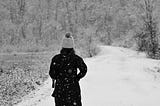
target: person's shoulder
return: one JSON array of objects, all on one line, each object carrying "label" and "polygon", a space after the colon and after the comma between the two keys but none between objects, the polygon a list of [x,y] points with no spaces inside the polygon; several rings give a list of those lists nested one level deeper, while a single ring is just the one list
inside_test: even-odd
[{"label": "person's shoulder", "polygon": [[82,57],[78,56],[80,55],[74,54],[74,57],[78,60],[83,60]]},{"label": "person's shoulder", "polygon": [[53,56],[52,59],[52,60],[56,60],[62,57],[61,56],[60,54],[57,54]]}]

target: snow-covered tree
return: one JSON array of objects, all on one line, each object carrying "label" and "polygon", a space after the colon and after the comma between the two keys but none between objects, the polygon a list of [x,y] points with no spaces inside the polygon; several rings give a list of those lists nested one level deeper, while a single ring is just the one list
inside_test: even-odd
[{"label": "snow-covered tree", "polygon": [[137,32],[138,48],[140,51],[145,51],[149,57],[154,58],[158,58],[157,56],[157,52],[159,55],[158,51],[159,52],[158,50],[159,46],[158,36],[159,36],[158,34],[159,30],[158,32],[158,27],[157,25],[158,23],[155,17],[154,16],[153,11],[154,13],[154,1],[152,0],[144,0],[144,15],[142,16],[143,22],[143,26],[140,31],[138,34]]}]

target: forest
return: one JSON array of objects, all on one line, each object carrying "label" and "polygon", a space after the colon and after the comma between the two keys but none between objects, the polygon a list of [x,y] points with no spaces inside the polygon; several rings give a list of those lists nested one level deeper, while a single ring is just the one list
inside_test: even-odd
[{"label": "forest", "polygon": [[96,44],[100,44],[120,46],[142,50],[148,47],[141,47],[145,41],[143,40],[152,39],[148,37],[152,35],[158,40],[159,34],[159,22],[160,0],[0,0],[0,52],[14,52],[12,51],[21,52],[30,52],[49,51],[53,51],[58,49],[62,38],[66,32],[72,32],[76,43],[76,48],[78,48],[80,52],[84,52],[85,56],[90,56],[95,55],[97,51]]}]

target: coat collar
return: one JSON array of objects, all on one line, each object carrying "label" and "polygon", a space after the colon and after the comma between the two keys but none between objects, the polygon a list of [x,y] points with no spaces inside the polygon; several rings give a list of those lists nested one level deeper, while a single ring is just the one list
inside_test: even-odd
[{"label": "coat collar", "polygon": [[61,53],[64,57],[69,56],[75,54],[75,52],[73,48],[62,48],[60,52],[60,55]]}]

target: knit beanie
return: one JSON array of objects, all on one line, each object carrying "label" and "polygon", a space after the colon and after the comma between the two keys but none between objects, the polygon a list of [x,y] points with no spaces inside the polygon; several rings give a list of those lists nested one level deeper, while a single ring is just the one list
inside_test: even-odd
[{"label": "knit beanie", "polygon": [[62,44],[62,48],[74,48],[74,42],[73,38],[70,33],[65,33],[67,34],[63,37]]}]

